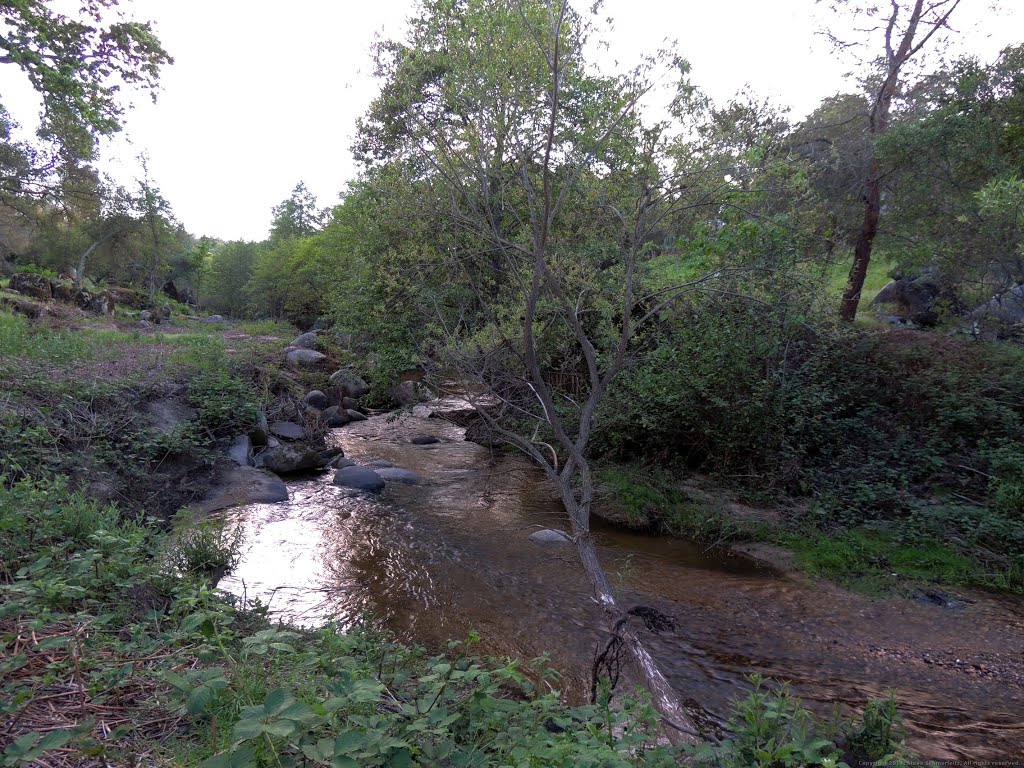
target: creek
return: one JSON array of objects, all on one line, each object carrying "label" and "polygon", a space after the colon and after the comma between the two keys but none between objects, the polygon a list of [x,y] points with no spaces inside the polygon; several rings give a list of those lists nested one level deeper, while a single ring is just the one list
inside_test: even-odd
[{"label": "creek", "polygon": [[[290,501],[241,507],[230,513],[245,529],[242,563],[220,587],[266,604],[279,619],[308,626],[335,622],[345,628],[367,616],[402,639],[440,650],[448,639],[465,639],[472,629],[482,638],[477,653],[528,659],[548,653],[568,699],[581,700],[589,689],[589,667],[603,634],[602,617],[571,546],[537,545],[527,538],[533,530],[566,526],[560,505],[540,470],[519,457],[492,457],[487,449],[463,439],[464,431],[420,406],[414,414],[377,416],[333,431],[333,440],[357,463],[386,460],[420,475],[420,485],[389,483],[385,492],[369,496],[332,485],[332,473],[289,481]],[[785,572],[726,550],[706,550],[688,541],[633,533],[594,521],[604,567],[620,590],[622,603],[651,605],[676,619],[675,631],[649,637],[649,647],[668,677],[702,718],[721,724],[728,717],[729,701],[749,691],[746,676],[753,672],[789,682],[810,707],[828,714],[834,702],[856,707],[893,690],[905,717],[910,745],[926,759],[992,760],[1024,756],[1024,611],[1019,601],[984,595],[968,596],[961,611],[902,599],[871,599]],[[409,441],[416,434],[434,435],[441,442],[420,447]]]}]

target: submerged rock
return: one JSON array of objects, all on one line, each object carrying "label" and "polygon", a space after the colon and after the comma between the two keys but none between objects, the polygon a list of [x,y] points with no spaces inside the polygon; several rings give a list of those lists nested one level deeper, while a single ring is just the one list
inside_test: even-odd
[{"label": "submerged rock", "polygon": [[440,443],[440,439],[431,435],[421,434],[413,437],[410,442],[415,445],[428,445]]},{"label": "submerged rock", "polygon": [[399,483],[409,485],[415,485],[419,484],[420,480],[419,476],[414,472],[410,470],[398,467],[387,467],[376,470],[376,473],[386,481]]},{"label": "submerged rock", "polygon": [[372,492],[379,492],[385,488],[385,480],[375,471],[366,467],[354,466],[340,468],[335,474],[334,484],[345,487]]},{"label": "submerged rock", "polygon": [[570,544],[572,541],[571,537],[564,531],[553,529],[541,529],[529,535],[529,540],[535,543],[547,545],[549,544],[558,545]]}]

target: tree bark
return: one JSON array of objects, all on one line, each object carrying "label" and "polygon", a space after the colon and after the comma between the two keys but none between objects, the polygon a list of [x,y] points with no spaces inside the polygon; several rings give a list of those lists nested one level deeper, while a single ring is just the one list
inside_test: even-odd
[{"label": "tree bark", "polygon": [[856,317],[873,249],[873,242],[878,232],[881,212],[881,188],[880,165],[877,159],[871,159],[871,176],[865,194],[864,217],[855,248],[853,263],[849,274],[848,283],[842,298],[841,313],[842,320],[853,323]]}]

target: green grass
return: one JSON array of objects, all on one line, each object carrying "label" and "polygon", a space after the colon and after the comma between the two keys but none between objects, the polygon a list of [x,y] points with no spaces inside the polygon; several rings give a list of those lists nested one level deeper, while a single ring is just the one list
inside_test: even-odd
[{"label": "green grass", "polygon": [[[861,307],[866,307],[877,294],[890,280],[890,274],[896,265],[881,254],[876,254],[870,263],[862,291]],[[827,275],[827,289],[830,295],[840,297],[846,289],[850,270],[852,265],[852,259],[834,262],[829,268]]]}]

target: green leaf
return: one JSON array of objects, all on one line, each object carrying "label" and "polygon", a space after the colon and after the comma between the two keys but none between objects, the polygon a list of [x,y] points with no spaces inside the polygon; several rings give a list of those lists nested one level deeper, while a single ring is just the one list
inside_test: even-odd
[{"label": "green leaf", "polygon": [[267,714],[276,714],[296,700],[283,688],[279,687],[270,691],[264,699],[263,708]]}]

